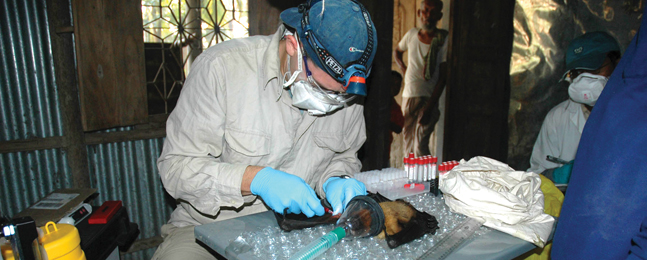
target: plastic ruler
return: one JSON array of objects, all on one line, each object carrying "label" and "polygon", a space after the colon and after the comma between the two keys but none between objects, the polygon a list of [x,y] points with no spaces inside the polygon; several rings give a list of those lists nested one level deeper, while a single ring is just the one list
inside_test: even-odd
[{"label": "plastic ruler", "polygon": [[439,260],[444,259],[462,244],[462,243],[471,238],[474,232],[483,224],[473,218],[469,218],[460,224],[450,232],[444,235],[432,248],[425,252],[422,256],[417,259],[421,260]]}]

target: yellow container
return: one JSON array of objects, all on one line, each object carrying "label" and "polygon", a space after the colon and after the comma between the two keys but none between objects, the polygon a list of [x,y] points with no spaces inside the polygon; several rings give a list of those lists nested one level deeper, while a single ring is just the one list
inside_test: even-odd
[{"label": "yellow container", "polygon": [[47,255],[46,259],[53,260],[84,260],[86,259],[83,251],[80,246],[80,237],[78,231],[75,226],[68,224],[56,224],[53,222],[48,222],[45,226],[40,228],[45,232],[43,236],[39,238],[40,247]]},{"label": "yellow container", "polygon": [[5,260],[13,260],[15,259],[13,255],[11,244],[7,242],[8,243],[0,245],[0,250],[1,254],[4,259]]}]

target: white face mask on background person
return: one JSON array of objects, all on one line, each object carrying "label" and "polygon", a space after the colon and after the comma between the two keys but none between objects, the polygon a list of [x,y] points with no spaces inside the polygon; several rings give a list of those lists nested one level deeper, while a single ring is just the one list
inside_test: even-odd
[{"label": "white face mask on background person", "polygon": [[594,106],[608,80],[608,78],[604,76],[588,73],[583,73],[579,75],[570,83],[568,91],[570,97],[573,101],[587,105]]},{"label": "white face mask on background person", "polygon": [[[297,70],[294,73],[289,71],[285,73],[283,86],[285,88],[290,88],[292,96],[292,105],[298,108],[306,110],[311,115],[315,116],[324,115],[344,107],[353,97],[331,93],[320,88],[311,76],[306,79],[297,79],[303,70],[303,64],[305,60],[302,55],[297,40],[298,66]],[[290,58],[288,55],[287,64],[288,70],[290,70]],[[289,80],[285,81],[288,76]],[[314,82],[315,86],[310,82]]]}]

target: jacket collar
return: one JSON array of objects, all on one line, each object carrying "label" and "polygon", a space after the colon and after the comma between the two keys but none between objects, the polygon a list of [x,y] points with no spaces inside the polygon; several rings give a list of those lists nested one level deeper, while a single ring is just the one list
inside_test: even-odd
[{"label": "jacket collar", "polygon": [[276,94],[277,99],[282,95],[283,89],[281,85],[281,78],[279,50],[279,44],[283,35],[285,29],[284,25],[281,24],[278,29],[273,36],[267,49],[264,54],[263,58],[261,62],[261,68],[262,74],[260,78],[263,82],[262,81],[265,90],[269,86],[271,91]]},{"label": "jacket collar", "polygon": [[582,133],[584,127],[587,120],[584,116],[583,107],[580,103],[574,102],[573,100],[569,99],[569,104],[567,108],[568,111],[570,115],[570,119],[573,124],[576,125],[580,133]]}]

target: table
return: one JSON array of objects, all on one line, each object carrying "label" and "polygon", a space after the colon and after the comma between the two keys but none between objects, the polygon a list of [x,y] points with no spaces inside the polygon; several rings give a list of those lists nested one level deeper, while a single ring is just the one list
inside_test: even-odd
[{"label": "table", "polygon": [[[266,227],[279,227],[272,212],[269,211],[227,220],[196,226],[194,232],[197,239],[220,254],[230,259],[246,260],[251,259],[260,259],[254,256],[252,252],[241,252],[236,245],[229,243],[245,232],[254,232]],[[536,248],[534,244],[525,241],[496,230],[492,230],[484,234],[477,237],[462,245],[447,258],[447,260],[472,259],[512,259]]]}]

